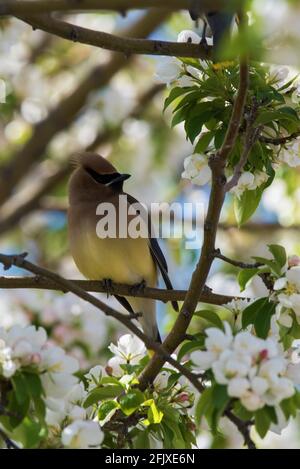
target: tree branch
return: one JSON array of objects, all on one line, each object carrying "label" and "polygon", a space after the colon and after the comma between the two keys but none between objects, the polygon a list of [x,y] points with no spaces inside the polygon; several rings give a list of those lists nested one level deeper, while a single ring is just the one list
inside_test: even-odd
[{"label": "tree branch", "polygon": [[300,130],[289,135],[284,137],[270,138],[271,137],[260,136],[259,139],[261,142],[270,144],[275,145],[282,145],[291,141],[299,137],[300,135]]},{"label": "tree branch", "polygon": [[[192,277],[190,285],[184,303],[172,329],[164,341],[163,346],[170,354],[174,352],[182,340],[192,319],[198,301],[199,293],[203,291],[214,257],[216,235],[221,211],[225,196],[225,186],[226,182],[225,171],[225,165],[228,157],[234,146],[238,133],[239,128],[243,117],[249,81],[249,68],[247,60],[241,59],[240,64],[240,80],[239,87],[236,99],[234,103],[232,114],[223,145],[218,153],[211,158],[210,165],[212,172],[212,184],[207,215],[204,226],[204,239],[200,258]],[[163,359],[155,354],[141,375],[140,380],[141,386],[146,387],[153,380],[163,365]]]},{"label": "tree branch", "polygon": [[40,29],[47,32],[68,40],[94,46],[113,51],[122,53],[128,56],[135,54],[162,55],[166,56],[191,57],[203,59],[209,59],[211,56],[211,47],[197,44],[141,39],[122,37],[107,33],[93,30],[75,25],[70,23],[55,19],[46,15],[37,15],[35,16],[19,16],[18,18],[29,24],[35,29]]},{"label": "tree branch", "polygon": [[[137,291],[133,291],[132,285],[112,283],[109,293],[110,295],[116,294],[122,296],[128,296],[153,299],[164,302],[175,301],[183,301],[186,295],[186,290],[169,290],[146,287],[142,290]],[[33,277],[26,276],[24,277],[19,276],[15,277],[10,276],[6,277],[0,277],[0,289],[33,289],[62,291],[65,293],[71,291],[65,287],[63,288],[58,288],[58,284],[53,281],[37,275]],[[209,288],[205,288],[202,294],[199,295],[198,300],[200,302],[216,305],[223,305],[235,299],[236,297],[212,293]],[[92,292],[107,293],[107,288],[102,281],[76,280],[69,280],[75,285],[88,292]]]},{"label": "tree branch", "polygon": [[239,261],[233,260],[221,254],[220,250],[218,248],[215,252],[214,257],[224,261],[225,262],[239,268],[248,269],[254,268],[253,269],[257,268],[263,264],[260,263],[256,263],[252,264],[248,263],[244,263]]},{"label": "tree branch", "polygon": [[250,422],[246,422],[237,417],[232,411],[228,410],[226,410],[224,414],[225,416],[235,424],[241,434],[243,435],[246,446],[247,445],[248,449],[256,449],[256,445],[255,444],[251,438],[250,433],[250,429],[249,427],[253,424]]},{"label": "tree branch", "polygon": [[228,192],[237,185],[242,174],[244,166],[246,165],[249,155],[253,147],[259,136],[261,129],[260,127],[253,127],[256,117],[258,104],[255,100],[247,117],[246,129],[244,141],[244,148],[240,159],[234,169],[233,177],[227,183],[225,187],[225,191]]},{"label": "tree branch", "polygon": [[[106,10],[115,11],[120,13],[124,13],[129,10],[138,10],[150,8],[161,8],[173,11],[183,9],[188,10],[191,5],[191,0],[166,0],[162,2],[159,0],[34,0],[2,0],[0,7],[0,15],[16,15],[43,13],[57,11],[85,11],[94,10],[92,11]],[[201,0],[201,6],[204,12],[206,9],[212,10],[220,8],[228,7],[228,0]],[[232,4],[241,3],[236,0]]]}]

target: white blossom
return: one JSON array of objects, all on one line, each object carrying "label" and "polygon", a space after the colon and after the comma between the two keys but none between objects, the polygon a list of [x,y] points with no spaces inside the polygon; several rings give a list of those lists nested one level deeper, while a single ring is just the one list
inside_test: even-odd
[{"label": "white blossom", "polygon": [[61,436],[61,439],[64,446],[73,449],[85,449],[93,447],[99,447],[103,440],[103,434],[98,423],[93,421],[77,420],[72,423],[66,427],[64,429]]},{"label": "white blossom", "polygon": [[283,148],[282,149],[279,154],[279,162],[285,163],[286,164],[291,167],[298,167],[300,164],[300,140],[299,138],[288,144]]},{"label": "white blossom", "polygon": [[187,42],[195,44],[199,44],[201,42],[201,38],[198,34],[191,30],[184,30],[180,32],[177,39],[177,42]]},{"label": "white blossom", "polygon": [[177,80],[181,75],[182,71],[181,63],[177,59],[170,57],[165,57],[160,59],[157,65],[156,70],[155,78],[159,81],[168,85],[173,82]]},{"label": "white blossom", "polygon": [[259,187],[263,184],[268,180],[268,176],[265,172],[261,171],[257,171],[254,173],[248,172],[250,171],[246,171],[241,174],[241,175],[238,181],[238,183],[229,191],[238,197],[239,199],[246,190],[254,190]]},{"label": "white blossom", "polygon": [[211,181],[211,170],[208,165],[208,159],[203,155],[198,154],[194,154],[185,158],[184,163],[184,171],[182,174],[182,178],[189,179],[193,184],[200,185],[204,185]]},{"label": "white blossom", "polygon": [[300,266],[297,265],[287,270],[285,276],[281,277],[275,281],[274,285],[274,289],[277,293],[276,297],[279,303],[278,307],[276,309],[277,316],[278,322],[286,327],[292,327],[292,317],[290,313],[293,311],[299,324],[300,324]]},{"label": "white blossom", "polygon": [[288,360],[283,351],[274,337],[269,337],[265,340],[255,336],[248,331],[238,332],[233,338],[229,324],[225,322],[226,333],[216,328],[210,328],[206,330],[205,350],[194,352],[191,356],[194,363],[202,369],[207,369],[211,368],[216,382],[222,385],[227,385],[228,396],[239,398],[243,406],[250,411],[254,411],[268,405],[273,406],[290,397],[295,393],[295,386],[300,378],[300,366],[293,364]]},{"label": "white blossom", "polygon": [[120,337],[118,341],[117,346],[111,343],[108,347],[112,353],[124,360],[124,363],[130,363],[134,365],[139,363],[139,362],[146,354],[146,349],[144,343],[137,337],[130,334],[127,334]]}]

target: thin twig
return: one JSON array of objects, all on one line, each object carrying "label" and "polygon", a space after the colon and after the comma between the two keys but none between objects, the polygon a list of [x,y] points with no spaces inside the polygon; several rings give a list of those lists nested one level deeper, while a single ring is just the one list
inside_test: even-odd
[{"label": "thin twig", "polygon": [[253,424],[250,422],[246,422],[237,417],[231,410],[226,410],[224,414],[230,420],[235,424],[241,434],[243,435],[245,443],[249,450],[250,449],[256,449],[256,446],[250,435],[250,429],[249,427]]},{"label": "thin twig", "polygon": [[220,250],[218,248],[215,252],[214,257],[224,261],[225,262],[234,266],[237,267],[244,269],[255,269],[261,266],[263,264],[259,263],[246,263],[234,260],[231,259],[221,254]]},{"label": "thin twig", "polygon": [[300,135],[300,131],[298,131],[286,136],[274,138],[262,136],[259,137],[259,141],[270,144],[275,145],[283,145],[299,137]]}]

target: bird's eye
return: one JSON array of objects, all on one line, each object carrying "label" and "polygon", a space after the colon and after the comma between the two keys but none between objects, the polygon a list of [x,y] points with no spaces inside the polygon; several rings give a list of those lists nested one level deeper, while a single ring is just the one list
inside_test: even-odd
[{"label": "bird's eye", "polygon": [[112,173],[100,174],[93,170],[93,169],[86,167],[84,168],[91,177],[97,182],[105,185],[111,182],[119,176],[119,174],[117,173]]}]

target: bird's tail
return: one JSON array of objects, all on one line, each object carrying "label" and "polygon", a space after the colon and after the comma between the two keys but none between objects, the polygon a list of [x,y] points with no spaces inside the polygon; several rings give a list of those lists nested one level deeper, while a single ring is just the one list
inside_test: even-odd
[{"label": "bird's tail", "polygon": [[135,313],[140,313],[143,315],[139,319],[139,321],[145,334],[150,337],[156,342],[161,343],[161,339],[156,319],[156,304],[155,300],[146,299],[142,298],[134,298],[127,298]]}]

